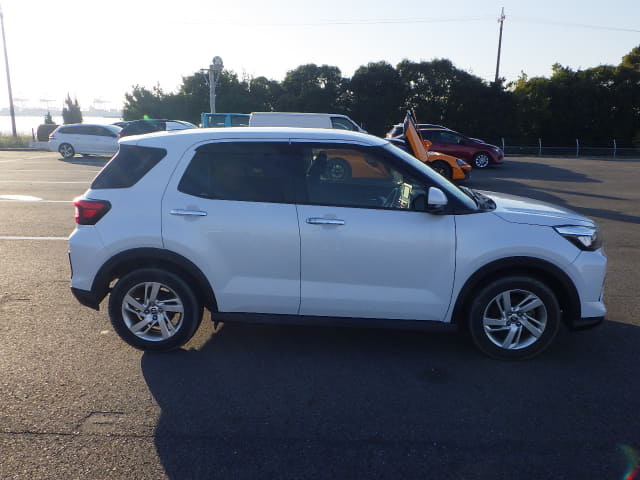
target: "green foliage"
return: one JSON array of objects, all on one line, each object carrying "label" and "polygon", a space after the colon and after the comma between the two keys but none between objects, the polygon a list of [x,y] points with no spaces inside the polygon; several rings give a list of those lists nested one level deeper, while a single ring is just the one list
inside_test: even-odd
[{"label": "green foliage", "polygon": [[28,136],[18,135],[16,138],[11,135],[0,135],[0,148],[27,148],[32,137]]},{"label": "green foliage", "polygon": [[63,122],[65,124],[82,123],[83,119],[82,114],[77,98],[73,102],[71,99],[69,93],[65,101],[65,105],[62,110]]},{"label": "green foliage", "polygon": [[[216,91],[216,106],[218,112],[247,113],[255,111],[291,111],[347,114],[371,133],[382,135],[392,125],[401,121],[407,108],[415,110],[419,122],[442,124],[472,136],[496,143],[503,137],[534,143],[541,137],[546,144],[568,145],[574,143],[578,137],[584,145],[609,145],[614,137],[619,146],[640,145],[640,45],[625,56],[619,66],[603,66],[575,71],[559,64],[553,65],[551,78],[529,77],[525,74],[505,87],[502,80],[494,84],[457,68],[447,59],[416,62],[404,60],[395,67],[385,62],[370,63],[357,69],[352,78],[343,78],[337,66],[306,64],[289,71],[282,82],[244,76],[225,70],[220,75]],[[209,112],[209,90],[207,74],[196,73],[183,79],[182,85],[176,93],[166,93],[157,86],[150,90],[137,85],[125,97],[123,116],[126,120],[147,117],[180,119],[198,123],[202,112]]]},{"label": "green foliage", "polygon": [[635,47],[626,55],[622,58],[621,67],[630,68],[640,72],[640,45]]},{"label": "green foliage", "polygon": [[398,71],[386,62],[377,62],[361,67],[356,71],[348,84],[348,114],[368,131],[373,134],[382,135],[389,129],[392,124],[403,117],[403,104],[406,94],[406,88],[401,79]]}]

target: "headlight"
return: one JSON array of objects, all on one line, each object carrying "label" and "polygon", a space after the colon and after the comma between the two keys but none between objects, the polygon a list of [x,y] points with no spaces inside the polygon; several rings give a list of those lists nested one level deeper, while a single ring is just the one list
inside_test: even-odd
[{"label": "headlight", "polygon": [[582,250],[593,251],[601,247],[602,243],[602,238],[597,228],[591,227],[568,225],[562,226],[553,227],[557,232]]},{"label": "headlight", "polygon": [[456,158],[456,161],[457,165],[462,166],[469,166],[469,164],[463,160],[458,158]]}]

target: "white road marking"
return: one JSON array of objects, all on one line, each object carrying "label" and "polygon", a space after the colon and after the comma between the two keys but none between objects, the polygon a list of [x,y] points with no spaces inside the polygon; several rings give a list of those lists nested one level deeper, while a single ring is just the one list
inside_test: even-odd
[{"label": "white road marking", "polygon": [[[29,202],[36,203],[73,203],[73,201],[67,200],[39,200],[37,201],[31,201]],[[12,203],[23,202],[27,200],[8,199],[5,199],[0,197],[0,203]]]},{"label": "white road marking", "polygon": [[0,199],[3,200],[12,200],[17,201],[34,202],[40,201],[44,200],[42,198],[28,195],[0,195]]},{"label": "white road marking", "polygon": [[20,180],[0,180],[0,183],[18,183],[41,184],[86,184],[92,182],[90,181],[42,181]]},{"label": "white road marking", "polygon": [[41,237],[19,236],[0,236],[0,240],[32,240],[55,241],[67,241],[69,237]]}]

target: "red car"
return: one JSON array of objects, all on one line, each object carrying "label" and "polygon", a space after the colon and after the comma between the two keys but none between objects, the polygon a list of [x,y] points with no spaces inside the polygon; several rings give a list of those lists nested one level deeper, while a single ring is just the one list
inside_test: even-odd
[{"label": "red car", "polygon": [[[435,125],[428,127],[424,124],[418,124],[423,139],[431,142],[431,150],[450,155],[461,159],[472,165],[475,168],[484,168],[491,164],[502,164],[504,160],[504,153],[500,148],[494,145],[488,144],[480,140],[471,138],[449,129],[445,127]],[[401,124],[395,126],[387,135],[387,137],[402,137],[404,132]]]},{"label": "red car", "polygon": [[479,140],[470,138],[453,131],[441,129],[420,129],[423,138],[432,142],[432,149],[440,152],[458,157],[466,161],[476,168],[484,168],[491,164],[502,164],[504,159],[504,153],[499,147],[485,143]]}]

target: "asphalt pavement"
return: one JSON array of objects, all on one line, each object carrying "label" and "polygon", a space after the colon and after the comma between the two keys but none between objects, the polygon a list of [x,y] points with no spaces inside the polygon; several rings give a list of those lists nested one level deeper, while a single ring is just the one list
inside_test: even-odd
[{"label": "asphalt pavement", "polygon": [[0,479],[213,479],[300,478],[355,479],[616,479],[631,478],[640,452],[640,363],[640,189],[638,160],[510,157],[503,166],[473,172],[469,187],[514,193],[563,205],[595,219],[602,227],[609,264],[605,296],[609,312],[607,321],[598,328],[579,332],[562,332],[554,345],[539,358],[522,362],[495,361],[481,356],[464,337],[450,333],[253,325],[223,325],[215,331],[207,320],[186,348],[169,354],[147,354],[128,347],[111,329],[104,307],[98,312],[80,306],[70,293],[66,238],[74,228],[72,198],[83,193],[106,159],[91,157],[65,161],[50,152],[0,152]]}]

